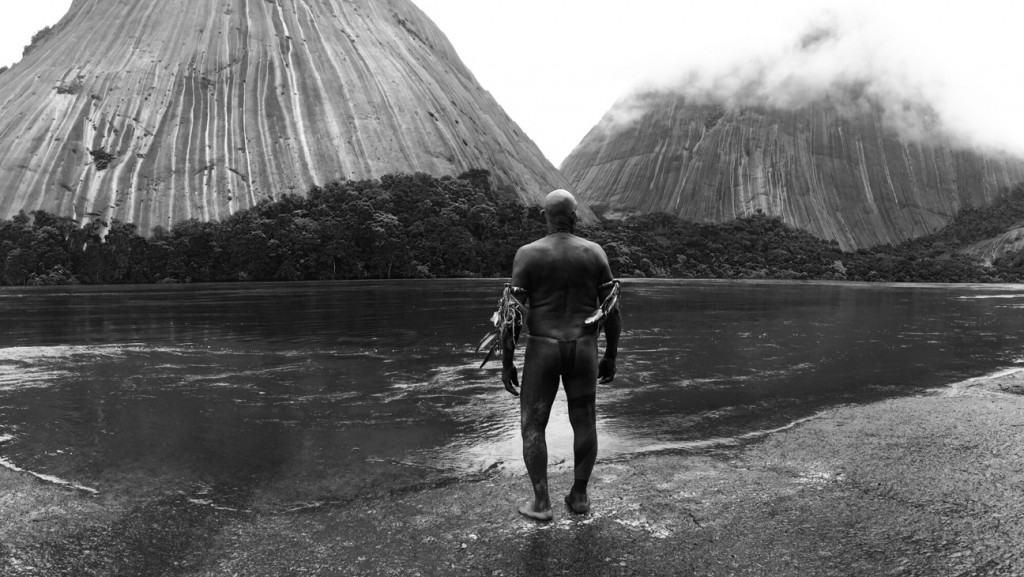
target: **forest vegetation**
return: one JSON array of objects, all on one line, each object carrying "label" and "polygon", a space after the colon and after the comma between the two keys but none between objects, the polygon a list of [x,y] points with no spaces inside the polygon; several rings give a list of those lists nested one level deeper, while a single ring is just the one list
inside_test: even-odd
[{"label": "forest vegetation", "polygon": [[[487,170],[471,170],[457,177],[433,177],[422,173],[386,175],[378,180],[337,181],[312,188],[307,195],[289,194],[269,199],[219,222],[183,221],[166,230],[158,226],[150,236],[141,236],[134,224],[96,218],[84,225],[41,210],[0,221],[0,283],[7,285],[96,284],[176,282],[269,281],[509,276],[516,248],[546,233],[538,207],[524,205],[492,190]],[[694,223],[664,214],[645,215],[581,226],[576,233],[604,245],[616,277],[838,280],[916,282],[1020,282],[1024,277],[1024,254],[1014,253],[989,264],[956,253],[958,249],[1001,233],[1024,220],[1024,185],[1008,190],[993,207],[963,209],[949,225],[931,235],[899,245],[843,252],[838,245],[785,225],[781,219],[757,214],[722,224]]]}]

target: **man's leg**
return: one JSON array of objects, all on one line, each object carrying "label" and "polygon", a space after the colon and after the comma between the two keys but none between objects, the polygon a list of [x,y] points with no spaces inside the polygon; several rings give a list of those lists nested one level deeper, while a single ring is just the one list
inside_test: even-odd
[{"label": "man's leg", "polygon": [[548,457],[546,442],[546,428],[558,386],[560,361],[557,341],[540,337],[530,336],[527,341],[520,398],[521,408],[521,428],[523,440],[523,457],[534,491],[534,502],[520,507],[519,512],[529,517],[545,521],[553,518],[548,491],[546,470]]},{"label": "man's leg", "polygon": [[590,505],[587,487],[596,459],[598,448],[596,425],[597,344],[596,337],[588,335],[577,340],[574,363],[571,373],[563,376],[563,384],[567,393],[569,417],[574,433],[574,485],[565,499],[567,505],[574,513],[581,514],[589,511]]}]

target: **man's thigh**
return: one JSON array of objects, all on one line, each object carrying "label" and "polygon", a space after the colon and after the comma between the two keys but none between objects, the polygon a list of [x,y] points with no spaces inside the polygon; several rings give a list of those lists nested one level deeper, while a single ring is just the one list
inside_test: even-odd
[{"label": "man's thigh", "polygon": [[572,364],[571,370],[565,372],[562,376],[562,382],[571,410],[574,406],[593,404],[596,392],[598,368],[598,358],[597,339],[596,335],[586,335],[577,339],[575,350],[575,358]]},{"label": "man's thigh", "polygon": [[558,342],[547,338],[530,336],[527,340],[520,395],[523,423],[538,421],[542,424],[546,424],[551,406],[557,393],[560,374],[561,359]]}]

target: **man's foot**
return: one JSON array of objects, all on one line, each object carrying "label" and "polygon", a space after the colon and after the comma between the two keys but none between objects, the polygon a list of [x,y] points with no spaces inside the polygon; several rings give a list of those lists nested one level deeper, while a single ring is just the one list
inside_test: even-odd
[{"label": "man's foot", "polygon": [[590,511],[590,502],[588,496],[584,493],[570,492],[565,498],[565,502],[570,511],[576,514],[584,514]]},{"label": "man's foot", "polygon": [[531,502],[518,508],[518,512],[525,516],[540,521],[551,521],[553,518],[553,512],[550,506],[544,507],[540,506],[535,502]]}]

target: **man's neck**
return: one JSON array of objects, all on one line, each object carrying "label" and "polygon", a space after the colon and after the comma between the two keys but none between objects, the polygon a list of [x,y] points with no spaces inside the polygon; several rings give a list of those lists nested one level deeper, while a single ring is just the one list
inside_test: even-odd
[{"label": "man's neck", "polygon": [[569,226],[564,226],[548,225],[548,231],[547,235],[550,236],[555,234],[562,233],[573,234],[573,227]]}]

